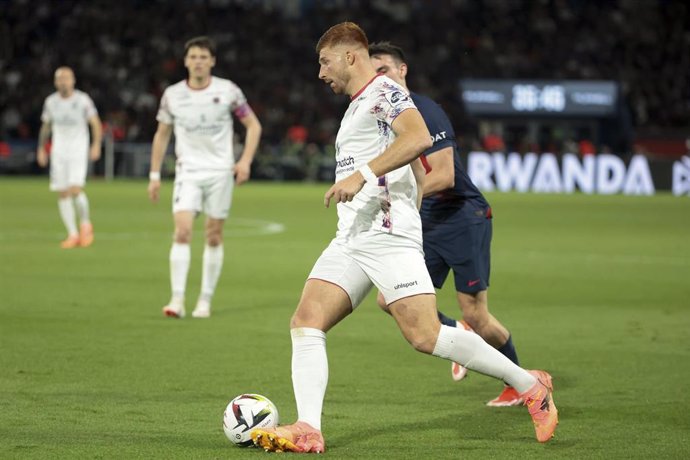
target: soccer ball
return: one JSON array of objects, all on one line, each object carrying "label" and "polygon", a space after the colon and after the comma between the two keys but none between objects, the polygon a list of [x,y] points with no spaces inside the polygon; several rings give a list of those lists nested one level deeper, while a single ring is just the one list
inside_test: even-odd
[{"label": "soccer ball", "polygon": [[224,433],[230,441],[239,446],[244,447],[254,445],[250,436],[252,430],[258,428],[268,428],[276,426],[279,421],[279,416],[277,408],[269,399],[264,396],[256,394],[243,394],[232,399],[225,409],[223,420],[223,425]]}]

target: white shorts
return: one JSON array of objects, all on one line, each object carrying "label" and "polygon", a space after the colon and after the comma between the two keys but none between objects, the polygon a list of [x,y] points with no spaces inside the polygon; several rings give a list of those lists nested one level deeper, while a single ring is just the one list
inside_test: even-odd
[{"label": "white shorts", "polygon": [[88,160],[86,156],[80,157],[67,157],[57,158],[53,155],[50,161],[50,191],[63,191],[72,186],[84,187],[88,168]]},{"label": "white shorts", "polygon": [[234,182],[234,176],[233,171],[216,173],[193,173],[178,174],[174,181],[173,204],[173,213],[181,211],[192,211],[198,213],[202,211],[209,217],[216,219],[224,219],[228,217],[231,204]]},{"label": "white shorts", "polygon": [[404,237],[378,232],[368,232],[358,237],[359,242],[346,245],[336,239],[332,240],[316,262],[308,279],[320,279],[334,284],[342,288],[350,298],[353,309],[359,305],[374,285],[382,292],[387,305],[403,298],[423,294],[434,294],[435,290],[425,264],[423,251],[418,244]]}]

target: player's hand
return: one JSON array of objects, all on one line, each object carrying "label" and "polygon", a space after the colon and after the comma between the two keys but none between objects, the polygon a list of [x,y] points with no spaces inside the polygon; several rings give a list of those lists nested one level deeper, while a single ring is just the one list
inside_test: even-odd
[{"label": "player's hand", "polygon": [[46,167],[48,163],[48,156],[46,151],[44,147],[39,147],[37,153],[37,162],[40,167]]},{"label": "player's hand", "polygon": [[90,160],[95,162],[99,160],[101,155],[101,148],[100,144],[98,145],[92,145],[90,148],[89,157],[90,155]]},{"label": "player's hand", "polygon": [[148,194],[150,199],[153,203],[157,203],[159,199],[159,193],[161,184],[160,180],[151,180],[149,181],[148,190]]},{"label": "player's hand", "polygon": [[235,181],[236,185],[241,185],[249,179],[250,175],[250,171],[251,169],[250,165],[244,162],[240,161],[235,164],[234,169]]},{"label": "player's hand", "polygon": [[336,203],[352,201],[354,197],[363,187],[366,181],[360,172],[357,171],[348,177],[337,182],[327,191],[324,197],[324,203],[325,207],[329,207],[331,198],[333,198]]}]

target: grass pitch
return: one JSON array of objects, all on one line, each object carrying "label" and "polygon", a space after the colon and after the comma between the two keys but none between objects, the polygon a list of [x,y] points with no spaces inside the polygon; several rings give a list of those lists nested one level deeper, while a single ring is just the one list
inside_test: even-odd
[{"label": "grass pitch", "polygon": [[[267,458],[261,450],[235,448],[224,438],[220,421],[226,402],[241,392],[263,393],[275,402],[285,423],[296,417],[290,377],[290,344],[288,323],[310,268],[335,231],[335,211],[320,204],[327,185],[249,184],[237,189],[225,240],[226,260],[210,320],[170,320],[160,314],[169,295],[168,254],[171,239],[170,182],[165,183],[161,204],[149,204],[144,181],[91,182],[87,188],[97,237],[93,248],[64,251],[57,246],[64,232],[47,180],[0,178],[0,458]],[[537,443],[525,408],[488,408],[483,404],[499,392],[500,383],[475,373],[459,384],[451,381],[448,363],[414,352],[401,337],[392,320],[376,308],[373,295],[352,315],[328,335],[330,381],[323,414],[328,458],[444,459],[448,458],[690,458],[690,340],[690,199],[661,195],[653,197],[511,194],[488,194],[495,212],[490,304],[492,312],[511,330],[523,366],[548,369],[553,375],[561,421],[556,438],[544,446]],[[191,311],[200,285],[202,239],[201,222],[197,222],[186,307]],[[440,309],[457,314],[451,281],[439,294]]]}]

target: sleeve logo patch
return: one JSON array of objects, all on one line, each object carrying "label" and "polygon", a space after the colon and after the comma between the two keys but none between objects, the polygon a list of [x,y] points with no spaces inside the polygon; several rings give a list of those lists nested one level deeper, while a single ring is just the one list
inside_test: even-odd
[{"label": "sleeve logo patch", "polygon": [[407,99],[406,95],[399,91],[393,91],[393,92],[385,94],[386,99],[393,105],[397,105],[398,103],[403,101]]}]

